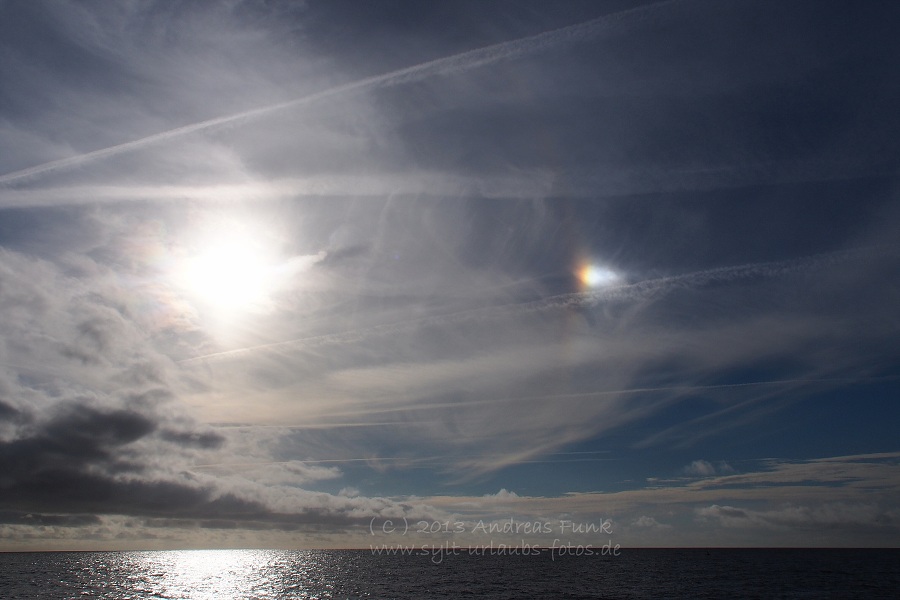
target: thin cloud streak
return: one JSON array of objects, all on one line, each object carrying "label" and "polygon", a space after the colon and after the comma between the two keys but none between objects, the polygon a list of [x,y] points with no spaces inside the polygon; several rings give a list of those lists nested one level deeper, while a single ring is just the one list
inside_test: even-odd
[{"label": "thin cloud streak", "polygon": [[430,61],[384,74],[363,79],[292,100],[221,117],[214,118],[65,159],[53,161],[0,176],[0,185],[5,185],[55,171],[77,166],[139,149],[194,133],[261,117],[280,111],[304,106],[337,96],[416,82],[438,75],[453,75],[506,60],[520,58],[565,44],[595,39],[600,35],[630,22],[638,22],[667,7],[680,3],[684,0],[666,0],[654,4],[621,11],[582,23]]},{"label": "thin cloud streak", "polygon": [[588,176],[535,171],[519,173],[514,176],[490,176],[466,177],[447,172],[388,173],[375,176],[351,176],[327,175],[240,183],[205,185],[93,185],[30,189],[0,189],[0,208],[48,207],[91,204],[108,204],[139,201],[168,202],[184,201],[217,203],[260,202],[309,197],[356,197],[383,198],[387,196],[509,198],[525,199],[586,198],[591,199],[674,192],[719,190],[785,183],[815,183],[889,174],[890,166],[859,164],[848,158],[799,166],[789,162],[768,164],[763,168],[754,168],[740,163],[700,171],[683,173],[670,170],[649,169],[624,173],[618,168],[615,173]]},{"label": "thin cloud streak", "polygon": [[[357,417],[395,413],[425,412],[434,410],[457,409],[495,404],[546,401],[582,400],[597,397],[675,392],[680,393],[761,387],[798,386],[820,384],[851,384],[896,381],[898,377],[890,376],[880,377],[858,376],[860,377],[805,378],[770,380],[726,384],[696,385],[683,385],[625,388],[610,390],[599,390],[587,392],[494,398],[453,402],[438,402],[416,403],[408,405],[383,407],[363,407],[352,410],[318,414],[318,418],[323,419],[353,416]],[[373,422],[322,422],[304,425],[290,425],[286,424],[270,425],[253,425],[248,427],[296,429],[332,429],[352,427],[371,427],[404,426],[410,424],[405,421],[390,422],[377,421]],[[753,400],[740,403],[682,425],[687,428],[731,412],[738,411],[758,400]],[[222,427],[242,427],[238,425],[223,425]],[[661,432],[660,437],[671,432]]]},{"label": "thin cloud streak", "polygon": [[46,207],[138,201],[168,202],[183,201],[219,203],[260,202],[302,197],[344,197],[349,196],[381,198],[392,195],[409,195],[439,197],[468,195],[487,198],[510,198],[547,197],[552,195],[552,177],[539,173],[524,174],[517,177],[462,177],[444,173],[412,173],[364,177],[323,176],[242,183],[192,186],[188,185],[139,185],[135,186],[115,185],[77,186],[29,190],[0,190],[0,208]]}]

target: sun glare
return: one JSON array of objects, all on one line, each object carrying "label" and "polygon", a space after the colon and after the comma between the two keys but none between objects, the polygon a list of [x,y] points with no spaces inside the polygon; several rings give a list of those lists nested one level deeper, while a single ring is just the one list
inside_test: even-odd
[{"label": "sun glare", "polygon": [[244,228],[229,227],[210,234],[196,244],[196,250],[184,260],[180,274],[183,285],[194,299],[206,308],[221,313],[230,313],[240,310],[255,310],[264,306],[274,288],[277,268],[275,257],[265,242],[265,238]]}]

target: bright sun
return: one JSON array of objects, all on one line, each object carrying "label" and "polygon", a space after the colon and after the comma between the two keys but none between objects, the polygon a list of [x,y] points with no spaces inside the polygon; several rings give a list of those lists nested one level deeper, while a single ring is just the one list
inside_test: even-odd
[{"label": "bright sun", "polygon": [[196,250],[183,261],[179,277],[187,291],[207,309],[222,313],[259,309],[264,306],[274,288],[277,268],[275,257],[264,242],[265,238],[246,229],[238,227],[227,227],[207,235],[196,244]]}]

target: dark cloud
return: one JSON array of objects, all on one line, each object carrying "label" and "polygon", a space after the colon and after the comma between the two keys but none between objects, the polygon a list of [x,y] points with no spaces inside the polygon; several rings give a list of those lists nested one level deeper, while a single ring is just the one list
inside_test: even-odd
[{"label": "dark cloud", "polygon": [[83,526],[97,525],[102,522],[100,518],[95,515],[61,514],[51,514],[31,513],[8,511],[0,511],[0,523],[17,524],[32,526],[82,527]]},{"label": "dark cloud", "polygon": [[221,435],[217,433],[209,431],[202,432],[180,431],[166,429],[161,431],[159,435],[164,440],[179,445],[189,447],[194,447],[204,449],[213,449],[221,447],[225,443],[225,438]]},{"label": "dark cloud", "polygon": [[120,409],[107,411],[94,409],[79,403],[66,406],[35,437],[52,452],[57,452],[71,456],[98,457],[105,457],[116,448],[129,444],[149,434],[156,428],[156,424],[146,416],[133,411]]},{"label": "dark cloud", "polygon": [[44,477],[47,472],[80,472],[92,466],[114,469],[132,469],[137,467],[132,464],[123,464],[119,456],[121,449],[151,433],[156,427],[156,423],[144,415],[128,410],[100,410],[81,404],[76,401],[61,407],[49,421],[27,427],[15,440],[0,442],[0,464],[7,477],[16,482],[19,478]]},{"label": "dark cloud", "polygon": [[[121,515],[167,519],[181,527],[244,528],[248,529],[347,525],[365,522],[365,514],[354,517],[347,511],[314,503],[285,513],[263,501],[233,492],[209,479],[202,479],[183,473],[176,478],[153,473],[134,450],[133,444],[152,435],[157,425],[144,415],[124,410],[103,411],[75,404],[63,410],[46,423],[12,441],[0,442],[0,506],[2,522],[29,525],[53,525],[72,527],[97,524],[99,515]],[[192,432],[163,429],[158,435],[168,443],[205,450],[221,447],[225,438],[213,432]]]},{"label": "dark cloud", "polygon": [[21,414],[19,410],[12,406],[0,400],[0,419],[5,420],[18,420]]}]

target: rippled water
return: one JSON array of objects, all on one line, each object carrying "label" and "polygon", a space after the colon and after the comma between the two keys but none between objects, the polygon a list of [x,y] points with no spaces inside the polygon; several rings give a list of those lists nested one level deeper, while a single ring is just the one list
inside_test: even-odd
[{"label": "rippled water", "polygon": [[709,550],[626,550],[619,556],[568,557],[538,556],[471,556],[466,554],[431,556],[378,556],[366,551],[197,550],[193,551],[33,553],[0,553],[0,598],[148,598],[161,599],[254,598],[327,599],[350,598],[456,598],[460,597],[523,598],[791,598],[895,598],[900,590],[900,550]]}]

